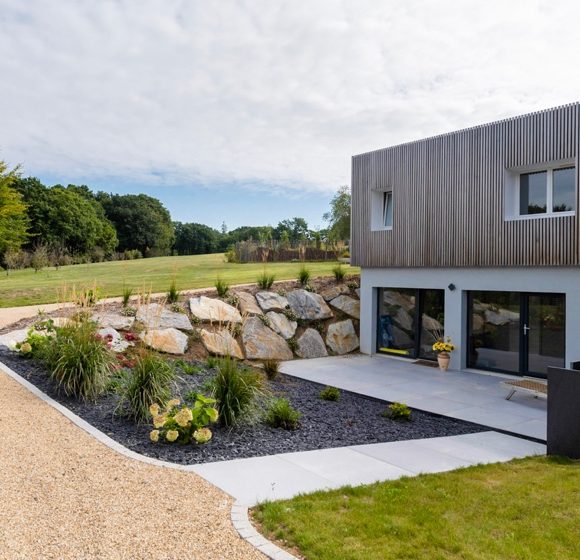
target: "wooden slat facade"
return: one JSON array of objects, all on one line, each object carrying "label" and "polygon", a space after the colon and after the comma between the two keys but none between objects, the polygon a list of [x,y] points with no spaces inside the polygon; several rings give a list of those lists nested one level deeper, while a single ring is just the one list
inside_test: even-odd
[{"label": "wooden slat facade", "polygon": [[[573,266],[580,265],[578,215],[514,220],[505,220],[504,195],[506,170],[572,158],[576,167],[576,215],[578,211],[578,168],[580,103],[560,107],[355,156],[352,160],[352,218],[351,259],[354,264],[364,267],[487,267]],[[373,190],[383,190],[393,188],[393,230],[371,231],[371,196]]]}]

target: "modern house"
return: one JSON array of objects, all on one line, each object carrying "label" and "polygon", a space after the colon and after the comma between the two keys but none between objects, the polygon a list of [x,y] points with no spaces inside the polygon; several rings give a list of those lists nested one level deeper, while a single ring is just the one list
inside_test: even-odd
[{"label": "modern house", "polygon": [[580,223],[578,217],[578,158],[580,151],[580,103],[568,105],[354,156],[352,162],[352,226],[351,255],[353,264],[361,266],[361,350],[366,353],[383,353],[415,359],[435,359],[431,346],[440,330],[452,338],[458,349],[452,355],[451,369],[475,368],[519,375],[545,376],[549,365],[564,367],[580,359]]}]

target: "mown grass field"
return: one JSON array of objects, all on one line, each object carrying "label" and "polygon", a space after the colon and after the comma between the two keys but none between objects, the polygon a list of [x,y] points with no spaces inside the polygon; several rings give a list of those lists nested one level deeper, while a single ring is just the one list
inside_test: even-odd
[{"label": "mown grass field", "polygon": [[[236,264],[224,262],[224,254],[152,258],[130,261],[120,261],[88,264],[62,267],[58,270],[48,268],[36,273],[32,269],[20,270],[0,275],[0,307],[8,307],[57,302],[61,300],[63,287],[70,289],[74,286],[79,289],[97,284],[100,297],[111,297],[121,295],[125,285],[136,290],[150,290],[155,293],[167,291],[174,277],[179,290],[183,290],[213,286],[218,276],[232,284],[249,283],[254,282],[264,269],[264,265],[260,263]],[[271,263],[266,266],[266,270],[280,280],[297,278],[301,263]],[[312,276],[331,275],[336,262],[305,263]],[[344,266],[348,273],[358,273],[360,269]]]},{"label": "mown grass field", "polygon": [[509,463],[473,467],[446,473],[422,476],[366,486],[300,496],[292,500],[262,504],[253,513],[266,535],[284,542],[309,560],[490,560],[570,560],[580,558],[579,522],[580,518],[580,462],[541,457],[513,461]]}]

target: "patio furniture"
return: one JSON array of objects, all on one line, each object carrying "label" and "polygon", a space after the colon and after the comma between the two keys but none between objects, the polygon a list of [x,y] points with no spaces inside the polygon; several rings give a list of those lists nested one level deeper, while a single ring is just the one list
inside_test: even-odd
[{"label": "patio furniture", "polygon": [[524,378],[516,380],[503,381],[502,385],[508,387],[510,391],[505,400],[510,400],[517,391],[527,392],[533,394],[535,398],[541,397],[543,398],[547,398],[548,390],[548,386],[546,382],[533,378],[524,377]]}]

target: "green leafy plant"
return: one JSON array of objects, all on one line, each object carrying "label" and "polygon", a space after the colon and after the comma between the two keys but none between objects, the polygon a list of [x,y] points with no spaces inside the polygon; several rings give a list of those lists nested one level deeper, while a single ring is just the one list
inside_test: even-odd
[{"label": "green leafy plant", "polygon": [[164,359],[148,351],[143,351],[137,358],[131,371],[127,373],[122,381],[121,387],[119,392],[120,398],[117,410],[125,416],[132,418],[138,422],[148,419],[149,408],[154,402],[163,404],[169,399],[171,383],[175,377],[175,372],[172,366]]},{"label": "green leafy plant", "polygon": [[228,282],[218,277],[215,282],[215,286],[218,296],[222,298],[226,297],[229,291],[229,287],[230,287]]},{"label": "green leafy plant", "polygon": [[172,279],[166,298],[168,303],[172,304],[177,302],[179,298],[179,291],[177,290],[176,283],[175,279]]},{"label": "green leafy plant", "polygon": [[228,427],[234,426],[244,420],[250,420],[255,409],[257,397],[262,394],[262,383],[259,376],[253,371],[242,370],[234,359],[228,357],[220,360],[217,370],[217,374],[213,380],[212,387],[212,395],[216,400],[221,424]]},{"label": "green leafy plant", "polygon": [[301,286],[305,286],[308,284],[311,275],[309,270],[307,269],[305,265],[302,265],[299,271],[298,276],[298,280]]},{"label": "green leafy plant", "polygon": [[97,335],[97,325],[89,320],[82,320],[78,322],[73,321],[57,330],[57,335],[45,352],[45,359],[51,371],[50,376],[58,385],[66,395],[84,400],[94,400],[104,392],[112,372],[115,359],[114,355],[102,338]]},{"label": "green leafy plant", "polygon": [[179,302],[175,302],[170,305],[170,310],[175,313],[185,313],[185,311],[181,304]]},{"label": "green leafy plant", "polygon": [[288,338],[287,343],[292,352],[295,353],[298,349],[298,343],[296,339],[296,338],[293,337],[289,339]]},{"label": "green leafy plant", "polygon": [[346,272],[344,268],[340,262],[339,264],[334,267],[333,267],[332,271],[336,281],[340,283],[341,282],[343,282],[346,275]]},{"label": "green leafy plant", "polygon": [[181,359],[174,361],[174,366],[178,367],[184,374],[189,375],[198,375],[202,373],[203,369],[201,366],[193,364]]},{"label": "green leafy plant", "polygon": [[382,414],[384,417],[399,421],[407,421],[411,420],[412,411],[405,403],[394,402],[388,406],[387,410],[385,410]]},{"label": "green leafy plant", "polygon": [[212,432],[207,426],[218,419],[218,410],[214,407],[215,399],[205,396],[200,393],[187,394],[194,406],[182,405],[179,399],[173,399],[167,402],[163,407],[156,402],[149,407],[148,412],[152,416],[154,429],[150,433],[150,440],[154,443],[161,442],[172,443],[176,442],[183,444],[191,443],[204,444],[211,440]]},{"label": "green leafy plant", "polygon": [[301,417],[301,413],[292,407],[287,398],[276,398],[271,401],[264,415],[264,421],[269,425],[275,428],[282,428],[288,430],[296,430],[299,426],[299,421]]},{"label": "green leafy plant", "polygon": [[320,393],[320,398],[327,401],[338,401],[340,398],[340,391],[337,387],[327,386]]},{"label": "green leafy plant", "polygon": [[125,309],[129,307],[130,300],[133,294],[133,288],[129,287],[128,287],[124,285],[123,287],[122,298],[122,307]]},{"label": "green leafy plant", "polygon": [[220,359],[214,356],[208,356],[206,360],[206,365],[208,369],[212,369],[217,368],[220,362]]},{"label": "green leafy plant", "polygon": [[278,376],[280,363],[276,360],[270,359],[263,362],[264,371],[268,379],[273,380]]},{"label": "green leafy plant", "polygon": [[257,278],[257,284],[259,288],[265,290],[269,290],[272,286],[275,280],[275,275],[269,274],[265,271]]}]

